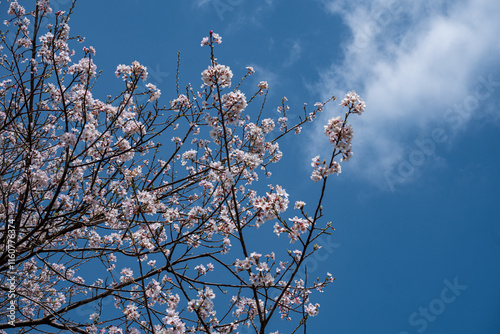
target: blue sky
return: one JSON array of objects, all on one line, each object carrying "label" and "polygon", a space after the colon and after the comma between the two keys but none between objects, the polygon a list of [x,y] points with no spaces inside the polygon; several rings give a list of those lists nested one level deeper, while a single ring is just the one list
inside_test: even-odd
[{"label": "blue sky", "polygon": [[[222,35],[223,43],[218,49],[219,62],[231,67],[236,77],[243,76],[246,66],[253,66],[257,72],[252,81],[267,80],[271,87],[267,111],[272,114],[283,96],[288,97],[292,115],[301,111],[302,104],[325,100],[332,95],[340,97],[353,88],[366,100],[366,113],[354,120],[354,158],[344,166],[342,175],[330,179],[325,215],[330,217],[336,230],[331,239],[323,238],[324,253],[309,262],[312,273],[331,272],[337,279],[324,294],[314,296],[321,304],[320,314],[307,325],[310,333],[360,334],[455,333],[500,334],[500,173],[500,117],[500,46],[498,42],[500,3],[492,0],[425,1],[403,0],[342,1],[320,0],[305,1],[289,0],[203,0],[183,1],[135,0],[105,1],[87,0],[78,2],[71,24],[72,33],[86,36],[86,44],[97,48],[95,62],[103,74],[97,89],[105,95],[116,89],[115,66],[137,60],[148,67],[151,81],[161,89],[164,104],[175,97],[175,74],[177,51],[181,51],[181,84],[201,85],[200,72],[208,66],[207,48],[200,48],[200,40],[212,29]],[[281,183],[291,195],[291,201],[302,199],[313,202],[320,186],[309,181],[311,157],[329,149],[321,127],[341,109],[331,104],[323,116],[297,137],[283,143],[284,161],[274,168],[275,183]],[[53,1],[54,8],[67,9],[68,0]]]}]

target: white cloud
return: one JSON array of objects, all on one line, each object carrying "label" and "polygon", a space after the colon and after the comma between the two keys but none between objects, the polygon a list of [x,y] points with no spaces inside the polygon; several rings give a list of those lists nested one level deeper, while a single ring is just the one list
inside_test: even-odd
[{"label": "white cloud", "polygon": [[290,43],[290,52],[287,59],[284,61],[283,66],[286,67],[290,66],[297,62],[300,58],[302,53],[302,47],[299,41],[295,40]]},{"label": "white cloud", "polygon": [[200,7],[204,6],[210,2],[212,0],[196,0],[195,3],[198,7]]},{"label": "white cloud", "polygon": [[[498,68],[500,52],[498,37],[500,22],[494,13],[500,13],[500,3],[486,0],[448,1],[427,2],[382,0],[351,2],[337,1],[324,1],[327,10],[340,15],[352,33],[343,45],[345,56],[343,64],[335,64],[323,74],[318,87],[326,98],[332,94],[344,94],[347,90],[356,89],[365,99],[367,106],[366,112],[355,123],[355,158],[351,161],[359,173],[378,184],[387,186],[386,172],[399,169],[400,159],[407,157],[415,148],[413,141],[420,134],[431,136],[432,129],[448,126],[443,119],[443,114],[457,103],[462,103],[480,84],[478,76],[486,77]],[[451,138],[459,127],[456,126],[447,137]],[[409,173],[407,180],[418,173]],[[500,77],[493,80],[500,81]]]},{"label": "white cloud", "polygon": [[211,2],[220,20],[227,23],[225,34],[232,34],[237,35],[250,26],[255,26],[262,27],[263,25],[262,19],[267,13],[275,7],[277,0],[268,0],[261,2],[248,2],[244,0],[225,1],[219,2],[213,2],[213,0],[198,0],[196,1]]},{"label": "white cloud", "polygon": [[288,54],[288,58],[284,61],[283,66],[286,67],[290,66],[294,64],[299,60],[301,55],[302,55],[302,47],[299,41],[295,40],[290,43],[290,53]]}]

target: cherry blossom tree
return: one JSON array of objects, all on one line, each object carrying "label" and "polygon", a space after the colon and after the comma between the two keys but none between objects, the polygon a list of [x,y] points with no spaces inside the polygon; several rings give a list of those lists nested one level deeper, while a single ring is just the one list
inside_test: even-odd
[{"label": "cherry blossom tree", "polygon": [[[292,210],[285,187],[272,183],[271,168],[283,156],[278,143],[284,136],[297,134],[323,110],[325,103],[316,103],[311,112],[304,106],[293,124],[286,118],[290,111],[285,97],[277,111],[269,112],[265,104],[269,88],[265,81],[252,88],[246,79],[255,72],[248,66],[241,80],[235,82],[232,70],[218,61],[214,52],[223,39],[213,31],[200,42],[207,55],[207,68],[201,74],[201,88],[179,88],[179,65],[177,73],[177,90],[166,105],[159,104],[161,91],[148,81],[148,69],[136,61],[129,65],[117,65],[116,74],[120,94],[106,96],[94,87],[99,77],[92,47],[82,46],[84,39],[70,34],[69,19],[75,8],[75,2],[66,10],[53,13],[48,0],[39,0],[27,9],[14,0],[10,0],[7,18],[1,31],[0,62],[0,174],[0,251],[0,331],[4,333],[12,329],[19,333],[256,333],[283,332],[283,327],[306,331],[307,320],[319,314],[319,306],[310,295],[315,289],[321,291],[335,279],[327,272],[322,278],[308,279],[304,261],[320,248],[315,240],[334,229],[330,223],[323,221],[322,205],[329,175],[341,173],[340,162],[350,160],[353,131],[347,122],[350,115],[363,113],[365,104],[355,92],[349,92],[339,105],[346,111],[343,116],[330,119],[323,131],[333,146],[328,158],[315,157],[312,162],[311,187],[319,194],[315,203],[295,202]],[[255,240],[256,232],[269,234],[266,238],[289,238],[288,246],[269,251]],[[271,183],[266,190],[260,183]]]}]

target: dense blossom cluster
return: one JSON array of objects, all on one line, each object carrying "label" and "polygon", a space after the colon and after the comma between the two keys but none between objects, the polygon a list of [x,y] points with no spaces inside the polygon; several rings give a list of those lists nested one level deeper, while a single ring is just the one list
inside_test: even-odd
[{"label": "dense blossom cluster", "polygon": [[[283,97],[277,114],[263,115],[269,84],[263,81],[244,92],[245,80],[231,90],[232,71],[229,67],[218,63],[214,56],[214,45],[223,42],[219,34],[212,32],[200,44],[210,47],[210,65],[202,73],[202,86],[198,92],[189,85],[163,108],[160,103],[161,90],[149,80],[147,68],[136,61],[129,65],[118,65],[115,72],[121,93],[101,99],[93,88],[99,76],[92,46],[74,49],[73,44],[84,40],[70,37],[69,19],[71,11],[53,13],[48,0],[36,0],[36,7],[27,10],[16,1],[11,0],[4,25],[7,30],[0,46],[2,72],[0,86],[0,150],[2,178],[0,185],[0,219],[14,222],[16,261],[11,262],[4,241],[0,246],[0,272],[12,271],[16,281],[15,297],[8,297],[10,275],[2,275],[0,297],[14,299],[18,311],[14,320],[6,312],[0,315],[0,334],[10,328],[12,320],[21,332],[140,333],[236,333],[244,328],[267,333],[274,315],[301,325],[319,313],[319,306],[308,297],[315,290],[321,291],[334,280],[329,273],[324,279],[304,277],[304,261],[320,248],[313,242],[330,227],[321,223],[322,202],[312,203],[313,215],[306,214],[304,200],[294,202],[295,215],[286,218],[290,195],[281,184],[262,188],[258,181],[271,176],[272,166],[283,158],[278,141],[282,136],[301,132],[302,126],[314,120],[324,108],[325,103],[316,103],[312,111],[290,116],[290,108]],[[333,145],[330,163],[314,157],[312,180],[325,182],[328,175],[340,172],[340,165],[333,159],[339,154],[345,162],[351,157],[352,129],[346,122],[350,113],[361,114],[366,106],[355,92],[349,92],[340,104],[348,109],[345,118],[332,118],[325,127],[325,134]],[[276,248],[267,254],[252,238],[257,234],[265,240],[275,240]],[[246,67],[243,79],[256,72],[252,67]],[[277,238],[282,234],[287,235],[293,248],[287,243]],[[0,229],[0,239],[9,238],[6,229]],[[274,221],[274,229],[261,226],[268,221]]]},{"label": "dense blossom cluster", "polygon": [[313,171],[311,175],[311,179],[315,182],[325,178],[330,175],[336,173],[337,175],[341,173],[341,165],[337,162],[332,160],[332,161],[328,166],[325,160],[321,161],[320,156],[318,155],[312,159],[311,166],[313,167]]},{"label": "dense blossom cluster", "polygon": [[202,72],[202,79],[204,84],[209,87],[214,88],[217,86],[221,88],[227,87],[231,87],[231,81],[233,74],[229,67],[224,65],[219,64],[215,64],[210,66]]},{"label": "dense blossom cluster", "polygon": [[338,155],[342,155],[340,162],[346,162],[350,160],[353,154],[352,151],[353,129],[351,125],[347,124],[347,119],[350,114],[356,114],[361,115],[365,108],[365,103],[354,90],[346,94],[340,105],[343,107],[349,107],[344,119],[343,120],[340,116],[329,119],[328,123],[324,127],[324,132],[335,149],[330,162],[328,164],[325,160],[321,161],[320,156],[313,157],[311,165],[313,169],[313,171],[310,178],[315,182],[325,178],[330,175],[336,173],[337,175],[341,173],[341,165],[333,159]]},{"label": "dense blossom cluster", "polygon": [[351,113],[353,113],[361,115],[363,112],[365,108],[365,103],[355,91],[351,91],[346,94],[344,98],[341,102],[340,105],[343,107],[348,107]]},{"label": "dense blossom cluster", "polygon": [[117,78],[121,77],[124,81],[131,79],[135,78],[133,77],[139,78],[145,81],[146,80],[148,75],[147,68],[139,63],[138,61],[134,61],[131,66],[120,64],[122,65],[118,65],[115,74]]},{"label": "dense blossom cluster", "polygon": [[264,197],[258,197],[253,200],[253,206],[258,209],[258,213],[256,225],[258,226],[265,221],[268,220],[276,219],[279,215],[287,210],[289,201],[288,198],[289,195],[286,192],[281,186],[277,185],[277,186],[271,188],[273,192],[268,192]]},{"label": "dense blossom cluster", "polygon": [[228,124],[234,124],[239,118],[239,116],[246,107],[247,105],[245,94],[238,90],[229,93],[222,96],[222,103],[224,110],[224,115],[227,119]]},{"label": "dense blossom cluster", "polygon": [[344,124],[344,121],[339,117],[329,119],[327,126],[326,124],[324,127],[324,134],[328,137],[331,144],[343,154],[342,161],[347,161],[351,158],[352,154],[351,148],[352,144],[353,133],[352,126]]}]

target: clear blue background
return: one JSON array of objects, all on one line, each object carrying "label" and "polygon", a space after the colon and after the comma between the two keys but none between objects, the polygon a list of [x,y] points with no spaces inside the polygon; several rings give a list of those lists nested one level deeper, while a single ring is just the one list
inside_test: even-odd
[{"label": "clear blue background", "polygon": [[[344,173],[331,179],[324,214],[331,219],[336,230],[331,239],[323,241],[326,251],[309,263],[310,270],[321,276],[328,270],[338,279],[324,293],[312,295],[321,305],[320,314],[307,325],[310,333],[362,334],[449,333],[500,334],[500,179],[499,84],[486,88],[481,80],[500,81],[498,40],[500,5],[493,1],[358,1],[353,4],[342,1],[231,0],[171,1],[150,0],[78,1],[71,23],[71,33],[86,36],[86,44],[97,48],[95,62],[103,73],[97,92],[104,96],[115,92],[120,81],[113,77],[116,66],[137,60],[148,67],[151,81],[161,88],[163,104],[175,97],[175,75],[177,51],[181,51],[181,86],[191,82],[195,88],[201,84],[200,72],[208,66],[208,48],[200,48],[200,40],[212,29],[223,36],[223,44],[217,48],[218,60],[234,69],[236,79],[244,74],[246,66],[253,65],[257,71],[253,81],[268,80],[271,88],[267,112],[274,116],[282,96],[288,96],[292,114],[300,112],[304,101],[309,104],[356,89],[368,104],[364,115],[355,120],[354,159],[342,166]],[[319,184],[311,183],[309,163],[312,156],[329,152],[321,127],[328,118],[339,113],[340,109],[332,105],[323,117],[304,131],[303,135],[284,142],[282,149],[285,155],[282,163],[274,167],[275,183],[281,183],[291,195],[292,202],[301,198],[312,204],[319,193]],[[439,302],[446,281],[455,281],[467,287],[451,304]],[[447,136],[425,154],[414,140],[430,141],[436,128]],[[418,314],[421,308],[446,306],[428,319]],[[453,113],[453,105],[465,106],[474,106],[469,113]],[[474,105],[475,91],[491,94]],[[67,9],[68,0],[53,1],[54,8]],[[412,163],[413,169],[404,170],[404,161]],[[5,14],[6,2],[2,0],[1,9]],[[458,117],[452,122],[446,115]]]}]

